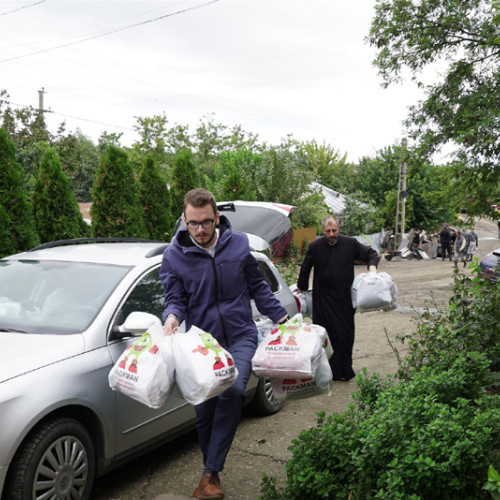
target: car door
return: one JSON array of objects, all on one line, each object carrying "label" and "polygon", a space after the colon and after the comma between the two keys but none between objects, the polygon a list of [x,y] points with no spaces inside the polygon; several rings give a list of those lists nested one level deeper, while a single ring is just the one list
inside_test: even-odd
[{"label": "car door", "polygon": [[[194,419],[194,408],[186,402],[175,387],[169,396],[164,406],[158,409],[152,409],[117,391],[116,396],[116,453],[118,454],[165,433],[171,432],[178,427],[190,426]],[[161,322],[164,300],[164,293],[159,277],[159,265],[143,276],[135,285],[121,306],[115,323],[122,324],[125,319],[131,312],[138,311],[150,313],[158,317]],[[109,344],[110,353],[114,364],[127,346],[137,339],[131,336],[120,340],[115,340]]]}]

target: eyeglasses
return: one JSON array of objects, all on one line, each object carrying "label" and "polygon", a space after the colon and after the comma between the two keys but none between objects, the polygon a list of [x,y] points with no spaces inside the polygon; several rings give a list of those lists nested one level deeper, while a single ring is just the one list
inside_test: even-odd
[{"label": "eyeglasses", "polygon": [[186,224],[189,228],[193,230],[197,230],[200,225],[205,229],[207,229],[211,227],[215,221],[215,219],[207,219],[201,222],[193,221],[187,221]]}]

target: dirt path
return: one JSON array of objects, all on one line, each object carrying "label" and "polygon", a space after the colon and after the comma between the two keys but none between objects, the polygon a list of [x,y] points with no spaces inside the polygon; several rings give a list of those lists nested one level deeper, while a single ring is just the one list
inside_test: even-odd
[{"label": "dirt path", "polygon": [[[345,411],[356,385],[354,381],[334,383],[332,396],[321,396],[304,400],[288,401],[282,411],[271,417],[261,418],[246,416],[242,421],[221,477],[227,500],[249,500],[258,498],[262,474],[266,473],[281,480],[285,479],[284,464],[290,455],[288,447],[301,430],[316,425],[316,412],[323,411],[329,413]],[[354,350],[354,368],[357,373],[366,367],[369,372],[377,372],[383,375],[396,372],[397,366],[396,360],[384,334],[386,329],[391,339],[402,333],[409,333],[415,330],[415,309],[430,306],[431,293],[436,303],[446,304],[453,285],[453,264],[442,259],[414,261],[393,259],[389,262],[382,258],[378,269],[392,276],[398,287],[398,309],[390,312],[373,312],[356,315],[356,338]],[[190,434],[111,473],[98,481],[93,500],[180,500],[189,498],[198,481],[202,466],[195,433]],[[475,227],[479,237],[478,255],[483,256],[500,245],[496,223],[492,221],[479,221]],[[356,273],[365,272],[364,268],[358,267]]]}]

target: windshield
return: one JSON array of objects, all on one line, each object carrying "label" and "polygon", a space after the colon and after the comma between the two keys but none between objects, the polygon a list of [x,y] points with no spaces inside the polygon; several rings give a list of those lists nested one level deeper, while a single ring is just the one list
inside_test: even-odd
[{"label": "windshield", "polygon": [[14,331],[24,333],[45,333],[58,334],[79,333],[87,328],[117,285],[130,269],[129,267],[104,265],[91,263],[25,260],[0,260],[0,331]]}]

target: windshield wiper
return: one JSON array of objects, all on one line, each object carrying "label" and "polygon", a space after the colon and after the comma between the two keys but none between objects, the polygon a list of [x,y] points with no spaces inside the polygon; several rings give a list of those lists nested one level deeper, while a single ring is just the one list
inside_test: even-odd
[{"label": "windshield wiper", "polygon": [[0,332],[4,332],[19,333],[25,334],[29,333],[28,331],[20,330],[21,329],[10,328],[0,327]]}]

